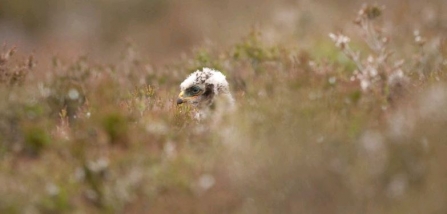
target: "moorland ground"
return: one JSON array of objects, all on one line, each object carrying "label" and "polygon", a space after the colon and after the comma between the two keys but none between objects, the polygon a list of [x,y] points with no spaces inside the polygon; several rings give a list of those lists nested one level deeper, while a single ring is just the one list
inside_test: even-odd
[{"label": "moorland ground", "polygon": [[[56,0],[26,1],[7,1],[0,9],[0,39],[5,43],[0,58],[0,213],[311,213],[447,213],[446,169],[444,165],[447,152],[445,130],[447,123],[447,17],[445,0],[420,1],[412,0],[382,1],[375,5],[349,0],[312,2],[306,1],[189,1],[81,1],[76,3]],[[180,84],[188,74],[203,67],[213,67],[226,75],[237,106],[236,110],[217,122],[212,120],[198,121],[191,116],[194,110],[191,106],[175,104]]]}]

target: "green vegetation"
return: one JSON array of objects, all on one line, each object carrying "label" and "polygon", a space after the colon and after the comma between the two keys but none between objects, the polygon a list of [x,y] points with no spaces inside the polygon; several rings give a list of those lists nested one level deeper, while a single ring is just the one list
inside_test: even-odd
[{"label": "green vegetation", "polygon": [[[412,27],[411,23],[386,20],[388,11],[373,5],[364,5],[349,26],[356,30],[344,34],[325,32],[323,37],[302,38],[294,44],[268,43],[265,38],[266,30],[254,28],[232,45],[224,48],[204,44],[178,59],[161,65],[152,62],[131,43],[122,52],[120,60],[102,60],[87,56],[65,59],[48,55],[27,57],[25,53],[5,45],[0,57],[0,213],[443,213],[447,212],[446,168],[447,88],[447,40],[442,29],[434,27],[426,37],[422,30],[402,37],[399,31],[390,31],[385,24]],[[194,107],[175,104],[181,81],[191,72],[204,66],[219,69],[226,75],[237,104],[237,109],[220,120],[197,121],[193,119]],[[153,5],[168,7],[159,1],[148,1]],[[433,16],[438,22],[446,24],[445,18]],[[34,28],[36,22],[26,22]],[[393,43],[393,37],[403,40]]]}]

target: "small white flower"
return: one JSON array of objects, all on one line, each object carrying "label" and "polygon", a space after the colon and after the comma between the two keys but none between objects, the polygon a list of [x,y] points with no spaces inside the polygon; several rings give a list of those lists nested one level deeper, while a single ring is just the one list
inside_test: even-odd
[{"label": "small white flower", "polygon": [[418,30],[414,30],[413,33],[414,36],[417,37],[415,36],[420,36],[420,31]]},{"label": "small white flower", "polygon": [[404,195],[407,189],[408,185],[408,177],[404,174],[399,174],[394,176],[389,184],[387,189],[388,197],[393,198],[398,198]]},{"label": "small white flower", "polygon": [[68,93],[68,97],[73,100],[77,100],[79,97],[79,93],[77,89],[71,88]]},{"label": "small white flower", "polygon": [[374,57],[371,55],[370,54],[367,58],[367,62],[372,64],[374,61]]},{"label": "small white flower", "polygon": [[50,183],[46,185],[46,190],[49,195],[53,196],[57,195],[60,191],[58,187],[53,183]]},{"label": "small white flower", "polygon": [[80,181],[84,179],[85,177],[85,171],[82,167],[78,167],[75,171],[75,172],[74,176],[77,181]]},{"label": "small white flower", "polygon": [[215,178],[212,175],[208,174],[203,174],[199,179],[198,183],[199,187],[203,189],[203,190],[207,190],[213,186],[214,186],[215,182]]},{"label": "small white flower", "polygon": [[328,80],[329,83],[333,85],[334,84],[336,83],[336,77],[330,77]]},{"label": "small white flower", "polygon": [[164,150],[165,155],[169,158],[174,158],[176,155],[176,145],[172,142],[167,142],[164,146],[163,150]]},{"label": "small white flower", "polygon": [[368,68],[369,74],[371,77],[374,77],[378,75],[378,72],[376,68],[371,67],[369,70]]},{"label": "small white flower", "polygon": [[99,172],[104,170],[109,166],[109,162],[108,159],[104,158],[100,158],[100,159],[96,161],[92,161],[88,163],[88,167],[91,171],[95,172]]},{"label": "small white flower", "polygon": [[370,85],[370,81],[366,79],[361,79],[361,82],[360,82],[362,90],[364,90],[364,91],[368,89]]},{"label": "small white flower", "polygon": [[51,94],[51,90],[49,88],[45,87],[43,83],[39,83],[38,85],[38,89],[41,95],[46,98],[47,97]]},{"label": "small white flower", "polygon": [[335,43],[336,47],[343,48],[350,42],[350,38],[344,35],[340,34],[336,35],[332,33],[330,33],[329,36]]}]

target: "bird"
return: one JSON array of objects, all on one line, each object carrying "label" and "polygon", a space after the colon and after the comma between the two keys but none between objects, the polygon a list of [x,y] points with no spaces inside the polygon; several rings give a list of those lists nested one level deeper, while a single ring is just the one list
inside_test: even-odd
[{"label": "bird", "polygon": [[200,120],[207,118],[212,114],[214,108],[219,115],[222,115],[221,111],[230,111],[234,109],[234,99],[230,91],[229,85],[225,76],[220,71],[210,68],[205,67],[201,70],[197,70],[188,76],[180,85],[180,92],[177,99],[177,105],[184,104],[188,104],[194,107],[197,111],[193,118]]}]

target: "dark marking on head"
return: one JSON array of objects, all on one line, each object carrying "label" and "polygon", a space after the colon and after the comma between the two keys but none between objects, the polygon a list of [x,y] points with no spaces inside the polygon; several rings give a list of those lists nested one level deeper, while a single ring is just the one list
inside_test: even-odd
[{"label": "dark marking on head", "polygon": [[214,96],[214,85],[212,84],[207,84],[203,96],[211,98]]},{"label": "dark marking on head", "polygon": [[213,84],[210,84],[206,85],[205,91],[202,95],[204,100],[206,101],[206,105],[208,105],[208,106],[212,104],[213,103],[213,99],[215,95],[214,92],[214,86]]}]

